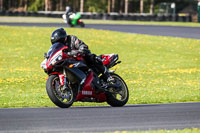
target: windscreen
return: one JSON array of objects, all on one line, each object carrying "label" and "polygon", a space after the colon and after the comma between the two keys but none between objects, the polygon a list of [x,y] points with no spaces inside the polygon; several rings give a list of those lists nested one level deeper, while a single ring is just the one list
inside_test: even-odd
[{"label": "windscreen", "polygon": [[52,45],[49,50],[47,54],[47,57],[50,58],[52,57],[50,56],[52,56],[59,50],[64,47],[64,45],[60,43],[56,43]]}]

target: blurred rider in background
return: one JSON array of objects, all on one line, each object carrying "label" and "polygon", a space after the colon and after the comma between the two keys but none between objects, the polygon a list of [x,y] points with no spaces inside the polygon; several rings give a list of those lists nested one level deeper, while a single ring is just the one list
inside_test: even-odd
[{"label": "blurred rider in background", "polygon": [[72,20],[75,16],[75,14],[72,10],[71,7],[67,6],[66,7],[66,12],[63,16],[64,22],[70,24],[71,24]]}]

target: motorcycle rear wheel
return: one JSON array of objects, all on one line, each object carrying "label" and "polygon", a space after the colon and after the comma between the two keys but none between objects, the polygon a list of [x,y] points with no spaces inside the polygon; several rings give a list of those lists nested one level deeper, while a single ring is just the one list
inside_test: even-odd
[{"label": "motorcycle rear wheel", "polygon": [[70,88],[66,89],[61,88],[64,86],[60,86],[60,82],[58,76],[56,75],[50,75],[46,83],[46,90],[49,97],[53,103],[59,107],[63,108],[67,108],[71,106],[72,106],[73,102],[73,95],[74,95],[72,90]]},{"label": "motorcycle rear wheel", "polygon": [[85,26],[84,22],[80,22],[79,24],[81,27],[85,27]]},{"label": "motorcycle rear wheel", "polygon": [[115,88],[108,88],[109,92],[106,93],[107,101],[107,103],[113,107],[120,107],[125,105],[128,101],[129,97],[129,93],[128,88],[125,82],[119,75],[112,73],[111,72],[111,76],[121,84],[121,88],[122,89],[118,90]]}]

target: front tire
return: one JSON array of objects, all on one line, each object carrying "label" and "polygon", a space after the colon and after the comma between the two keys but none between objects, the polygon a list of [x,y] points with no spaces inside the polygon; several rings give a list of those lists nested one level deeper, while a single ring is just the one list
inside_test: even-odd
[{"label": "front tire", "polygon": [[73,102],[73,94],[74,96],[72,89],[68,88],[70,87],[62,88],[65,87],[60,85],[59,77],[56,75],[50,75],[46,83],[46,90],[49,97],[53,103],[59,107],[63,108],[67,108],[71,106],[72,106]]},{"label": "front tire", "polygon": [[115,80],[117,82],[122,85],[121,86],[120,90],[115,88],[108,88],[108,92],[106,93],[107,101],[108,104],[114,107],[120,107],[125,105],[128,101],[129,97],[129,93],[128,88],[125,82],[119,75],[112,73],[111,72],[111,75]]}]

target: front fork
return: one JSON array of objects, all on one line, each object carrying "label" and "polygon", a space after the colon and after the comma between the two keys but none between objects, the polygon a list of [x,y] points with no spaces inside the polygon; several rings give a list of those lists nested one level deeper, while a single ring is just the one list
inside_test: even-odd
[{"label": "front fork", "polygon": [[66,76],[66,72],[64,68],[63,70],[63,74],[61,73],[55,72],[50,74],[53,75],[58,75],[59,77],[60,85],[65,87],[62,88],[66,88],[66,81],[67,83]]},{"label": "front fork", "polygon": [[63,85],[61,86],[65,85],[66,81],[65,75],[63,74],[58,74],[60,83],[60,85]]},{"label": "front fork", "polygon": [[51,75],[58,75],[60,83],[59,86],[59,88],[56,88],[57,91],[60,97],[62,97],[64,99],[68,99],[69,100],[70,99],[72,95],[70,87],[68,87],[68,83],[66,82],[68,82],[66,76],[66,71],[67,70],[63,69],[63,73],[55,72],[56,73],[51,73]]},{"label": "front fork", "polygon": [[[64,86],[60,88],[62,89],[60,90],[64,91],[65,89],[69,89],[69,87],[67,85],[66,71],[67,70],[63,69],[63,73],[59,73],[57,72],[50,74],[53,75],[58,75],[59,76],[60,86]],[[77,91],[78,94],[84,87],[85,82],[86,78],[85,76],[80,82],[78,88],[77,87],[78,91],[77,89],[78,93]]]}]

